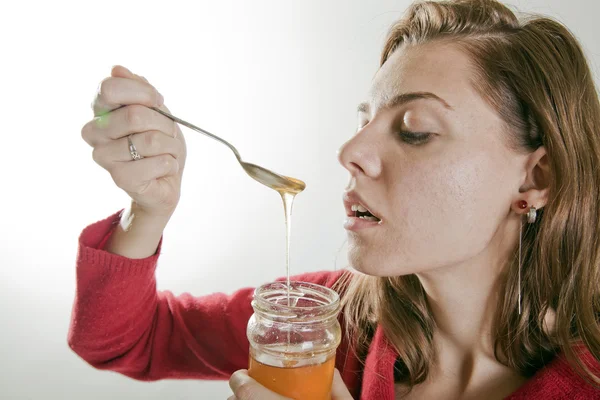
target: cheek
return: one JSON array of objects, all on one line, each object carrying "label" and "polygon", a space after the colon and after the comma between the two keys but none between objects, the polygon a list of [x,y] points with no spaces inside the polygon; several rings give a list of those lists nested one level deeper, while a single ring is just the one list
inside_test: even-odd
[{"label": "cheek", "polygon": [[471,157],[464,157],[453,159],[442,159],[437,162],[431,160],[403,169],[402,178],[395,181],[394,187],[395,210],[400,211],[401,219],[414,223],[417,218],[423,222],[418,224],[423,228],[431,225],[435,218],[466,218],[472,211],[471,206],[480,200],[479,194],[486,189],[486,183],[483,175],[481,162]]},{"label": "cheek", "polygon": [[497,174],[499,161],[484,151],[469,153],[465,152],[455,157],[443,157],[436,160],[429,158],[426,162],[418,163],[402,172],[402,179],[396,180],[394,189],[395,231],[396,240],[404,243],[403,258],[407,261],[432,267],[457,261],[481,250],[490,240],[497,227],[498,219],[490,210],[499,210],[504,200],[500,189],[504,187]]}]

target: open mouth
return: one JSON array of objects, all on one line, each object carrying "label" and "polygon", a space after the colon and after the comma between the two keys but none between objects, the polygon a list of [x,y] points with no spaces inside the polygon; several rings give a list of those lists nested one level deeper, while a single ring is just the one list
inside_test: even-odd
[{"label": "open mouth", "polygon": [[376,222],[380,222],[382,220],[381,219],[374,215],[367,209],[361,205],[359,204],[353,204],[350,209],[354,212],[354,216],[358,218]]}]

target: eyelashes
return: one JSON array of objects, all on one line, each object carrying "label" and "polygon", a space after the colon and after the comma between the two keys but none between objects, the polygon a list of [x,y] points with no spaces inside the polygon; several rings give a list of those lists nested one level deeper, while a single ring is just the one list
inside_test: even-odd
[{"label": "eyelashes", "polygon": [[398,138],[407,144],[417,146],[425,144],[432,138],[433,134],[426,132],[415,132],[403,130],[397,133]]},{"label": "eyelashes", "polygon": [[[417,146],[423,145],[429,142],[435,134],[428,132],[418,132],[405,130],[401,130],[394,133],[397,137],[400,140],[408,145]],[[359,126],[356,133],[359,133],[369,122],[363,124],[359,124]]]}]

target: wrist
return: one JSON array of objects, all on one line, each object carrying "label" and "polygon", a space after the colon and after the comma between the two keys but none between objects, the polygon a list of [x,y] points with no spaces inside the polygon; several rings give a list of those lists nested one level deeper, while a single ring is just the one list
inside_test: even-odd
[{"label": "wrist", "polygon": [[156,253],[159,242],[172,213],[161,214],[150,212],[143,208],[138,207],[136,203],[132,201],[129,207],[124,209],[120,217],[119,226],[111,236],[107,243],[106,251],[133,259],[139,259],[148,257]]},{"label": "wrist", "polygon": [[149,209],[132,200],[129,208],[125,209],[121,217],[121,223],[126,224],[130,227],[134,224],[134,220],[138,220],[137,224],[142,223],[146,225],[150,224],[165,227],[175,210],[174,208],[170,210],[161,210]]}]

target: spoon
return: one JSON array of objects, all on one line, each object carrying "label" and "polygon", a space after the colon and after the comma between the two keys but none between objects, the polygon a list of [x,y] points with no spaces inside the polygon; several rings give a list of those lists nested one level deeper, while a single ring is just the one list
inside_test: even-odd
[{"label": "spoon", "polygon": [[260,183],[281,193],[284,192],[296,194],[301,192],[305,189],[306,185],[303,181],[282,175],[276,173],[258,165],[243,161],[239,153],[235,147],[225,140],[173,115],[158,108],[152,107],[152,109],[178,123],[220,142],[228,147],[235,155],[239,163],[248,175]]}]

